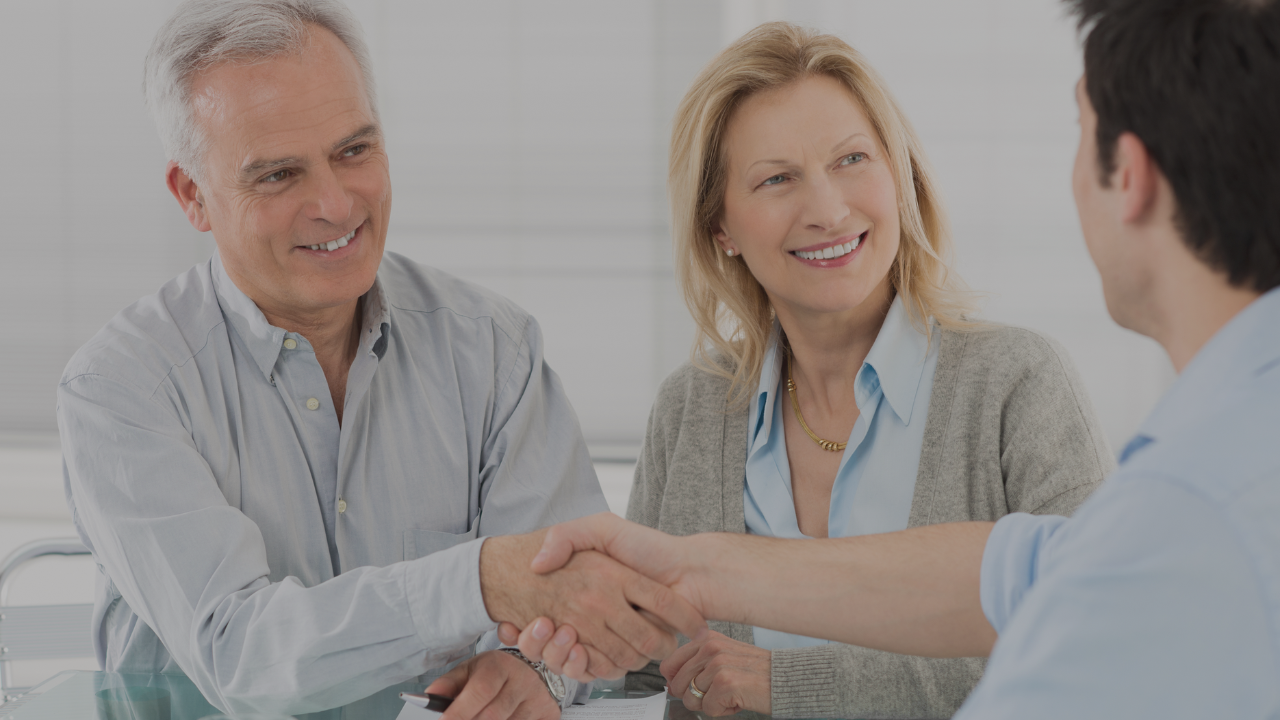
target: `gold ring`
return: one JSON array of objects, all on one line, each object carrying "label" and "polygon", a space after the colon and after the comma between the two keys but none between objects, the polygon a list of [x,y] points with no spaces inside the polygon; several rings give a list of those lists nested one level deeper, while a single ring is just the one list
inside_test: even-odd
[{"label": "gold ring", "polygon": [[697,688],[693,678],[691,680],[689,686],[689,690],[694,696],[696,698],[701,700],[704,697],[705,693]]}]

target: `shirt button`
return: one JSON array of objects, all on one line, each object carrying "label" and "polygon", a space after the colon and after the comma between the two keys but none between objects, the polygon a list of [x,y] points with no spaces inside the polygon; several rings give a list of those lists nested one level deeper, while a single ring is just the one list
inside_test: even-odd
[{"label": "shirt button", "polygon": [[314,398],[309,398],[306,402],[306,406],[308,409],[313,411],[318,409],[320,405],[319,400],[313,397]]},{"label": "shirt button", "polygon": [[296,349],[297,343],[293,338],[289,338],[284,340],[283,345],[285,349],[290,350]]},{"label": "shirt button", "polygon": [[347,503],[343,500],[340,499],[337,504],[338,511],[340,514],[345,512],[347,508]]}]

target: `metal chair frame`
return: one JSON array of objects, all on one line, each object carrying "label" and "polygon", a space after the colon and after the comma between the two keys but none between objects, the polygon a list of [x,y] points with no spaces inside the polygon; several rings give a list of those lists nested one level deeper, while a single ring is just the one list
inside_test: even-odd
[{"label": "metal chair frame", "polygon": [[[88,657],[94,655],[90,629],[93,604],[23,606],[7,606],[0,604],[0,705],[16,698],[30,688],[12,688],[11,663],[15,661]],[[22,565],[42,557],[89,555],[89,550],[76,538],[54,538],[34,541],[19,547],[0,563],[0,602],[8,584]]]}]

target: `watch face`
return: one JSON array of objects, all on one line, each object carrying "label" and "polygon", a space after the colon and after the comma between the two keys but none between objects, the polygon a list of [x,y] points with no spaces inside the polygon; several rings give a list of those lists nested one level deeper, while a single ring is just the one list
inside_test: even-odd
[{"label": "watch face", "polygon": [[551,693],[558,700],[562,700],[566,695],[566,689],[563,680],[560,676],[555,674],[544,668],[542,672],[543,677],[546,682]]}]

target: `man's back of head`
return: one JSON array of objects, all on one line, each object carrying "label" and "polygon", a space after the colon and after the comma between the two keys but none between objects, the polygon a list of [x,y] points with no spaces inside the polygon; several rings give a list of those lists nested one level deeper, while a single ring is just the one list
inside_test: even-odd
[{"label": "man's back of head", "polygon": [[1225,275],[1231,286],[1262,293],[1280,285],[1280,203],[1275,200],[1280,177],[1280,8],[1277,0],[1067,0],[1087,35],[1084,45],[1085,86],[1097,118],[1098,167],[1105,187],[1114,170],[1117,141],[1127,131],[1139,137],[1171,186],[1177,202],[1176,225],[1185,243],[1204,264]]}]

